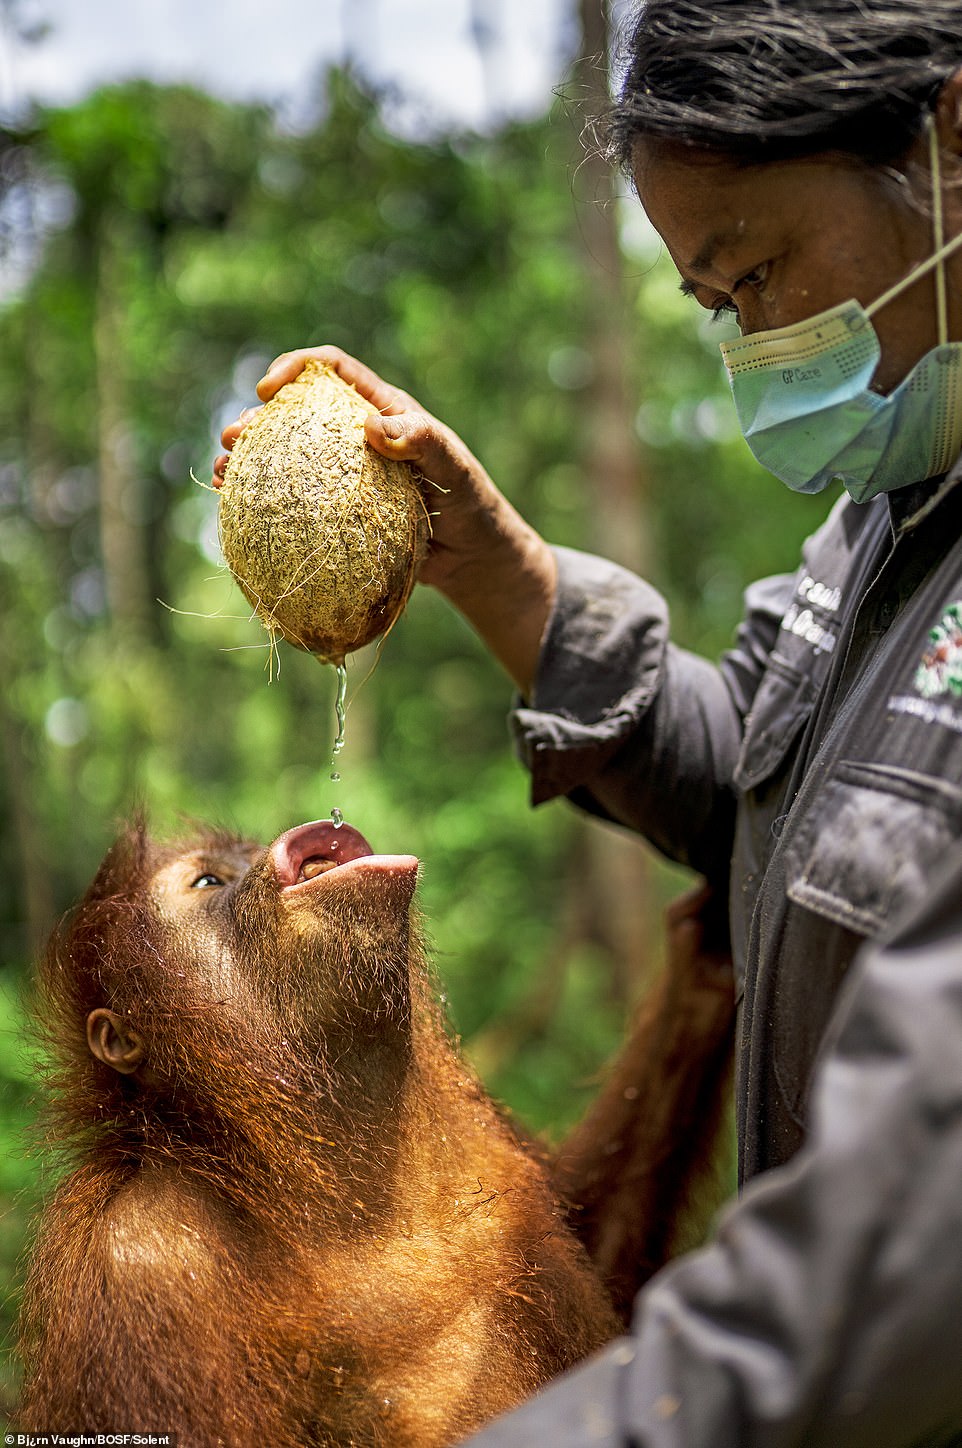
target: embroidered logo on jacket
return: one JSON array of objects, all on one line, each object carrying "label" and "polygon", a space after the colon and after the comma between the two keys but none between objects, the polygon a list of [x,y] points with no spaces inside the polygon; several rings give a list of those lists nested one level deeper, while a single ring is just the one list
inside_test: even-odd
[{"label": "embroidered logo on jacket", "polygon": [[956,698],[962,697],[962,601],[956,601],[946,609],[937,625],[930,630],[928,644],[915,675],[915,688],[923,698],[930,699],[948,694]]}]

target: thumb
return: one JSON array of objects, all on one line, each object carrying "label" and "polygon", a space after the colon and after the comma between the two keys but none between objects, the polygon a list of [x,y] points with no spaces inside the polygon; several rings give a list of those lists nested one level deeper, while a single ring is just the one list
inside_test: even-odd
[{"label": "thumb", "polygon": [[416,410],[386,415],[372,413],[365,420],[366,437],[371,446],[383,456],[415,464],[424,477],[444,491],[461,486],[474,472],[480,474],[480,467],[457,437],[428,413]]},{"label": "thumb", "polygon": [[372,447],[383,455],[404,460],[418,461],[423,451],[424,438],[423,418],[415,414],[396,414],[385,416],[379,413],[372,413],[365,421],[366,436]]}]

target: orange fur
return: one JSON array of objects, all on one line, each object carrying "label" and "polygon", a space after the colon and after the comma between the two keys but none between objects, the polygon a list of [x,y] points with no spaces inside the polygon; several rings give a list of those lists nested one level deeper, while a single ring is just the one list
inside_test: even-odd
[{"label": "orange fur", "polygon": [[646,999],[595,1103],[558,1152],[552,1166],[554,1185],[569,1207],[571,1222],[601,1274],[622,1320],[629,1321],[636,1292],[673,1253],[683,1227],[703,1226],[719,1199],[716,1154],[733,1057],[735,998],[726,922],[718,919],[718,899],[704,886],[675,901],[667,913],[667,960],[664,972]]},{"label": "orange fur", "polygon": [[[354,890],[327,891],[318,919],[283,911],[268,855],[221,835],[158,848],[138,826],[114,847],[75,916],[56,934],[40,971],[38,1011],[54,1062],[50,1087],[52,1129],[74,1164],[44,1218],[27,1287],[21,1334],[27,1375],[18,1421],[24,1429],[177,1432],[186,1448],[357,1444],[431,1448],[455,1441],[600,1345],[618,1329],[609,1301],[581,1246],[566,1225],[537,1154],[525,1148],[461,1061],[434,1006],[417,929],[405,903],[387,896],[376,908]],[[124,1076],[90,1055],[83,1028],[88,1011],[113,1010],[145,1042],[145,1070]],[[236,873],[229,887],[204,899],[160,886],[185,861]]]}]

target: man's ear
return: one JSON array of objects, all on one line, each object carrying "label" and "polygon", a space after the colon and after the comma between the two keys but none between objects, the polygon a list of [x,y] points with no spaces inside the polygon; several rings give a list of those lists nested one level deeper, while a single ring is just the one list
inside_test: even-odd
[{"label": "man's ear", "polygon": [[105,1008],[97,1008],[89,1013],[86,1024],[87,1040],[91,1055],[121,1074],[133,1074],[142,1063],[145,1055],[144,1044],[139,1034],[127,1026],[119,1015]]}]

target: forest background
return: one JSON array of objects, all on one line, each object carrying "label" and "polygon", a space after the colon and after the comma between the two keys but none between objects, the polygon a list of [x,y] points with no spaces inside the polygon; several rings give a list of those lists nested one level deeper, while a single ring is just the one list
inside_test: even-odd
[{"label": "forest background", "polygon": [[[531,120],[411,136],[390,127],[385,97],[351,64],[324,73],[310,121],[291,126],[272,108],[140,80],[104,88],[67,107],[31,106],[0,130],[0,247],[20,264],[0,301],[0,950],[0,1329],[9,1341],[30,1215],[56,1169],[29,1134],[41,1068],[21,1015],[30,962],[57,916],[82,892],[119,821],[141,801],[159,832],[200,817],[267,841],[292,824],[340,809],[379,849],[417,853],[440,990],[467,1052],[490,1089],[532,1127],[556,1135],[582,1111],[633,1001],[660,965],[660,909],[688,878],[641,843],[558,802],[530,811],[525,774],[510,752],[505,722],[511,689],[465,623],[431,590],[419,590],[382,649],[351,658],[346,746],[331,784],[334,673],[288,648],[271,683],[266,639],[224,571],[217,547],[216,496],[205,488],[220,426],[247,404],[268,359],[289,347],[322,340],[342,345],[409,390],[461,433],[522,512],[553,542],[596,550],[643,571],[669,596],[676,642],[715,658],[731,641],[747,581],[795,566],[800,539],[822,520],[828,501],[794,497],[756,467],[739,436],[716,345],[726,333],[680,293],[670,260],[583,130],[607,101],[608,18],[601,0],[571,0],[577,43],[549,113]],[[13,1369],[7,1364],[0,1391],[9,1400]]]}]

